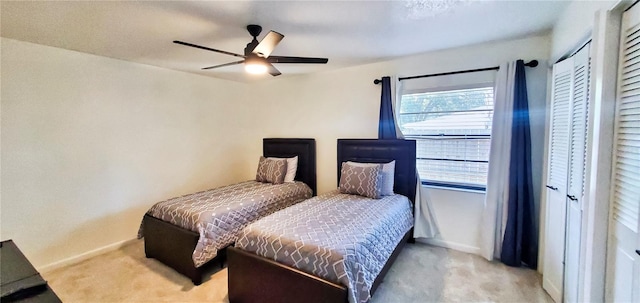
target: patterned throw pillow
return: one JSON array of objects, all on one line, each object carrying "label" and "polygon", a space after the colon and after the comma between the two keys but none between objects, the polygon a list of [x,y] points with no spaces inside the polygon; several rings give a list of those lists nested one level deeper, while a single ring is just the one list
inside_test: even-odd
[{"label": "patterned throw pillow", "polygon": [[287,159],[269,159],[261,156],[259,162],[256,177],[256,181],[263,182],[267,182],[275,184],[283,184],[284,180],[287,170]]},{"label": "patterned throw pillow", "polygon": [[268,159],[286,159],[287,161],[287,170],[284,181],[286,183],[290,183],[294,182],[296,176],[298,161],[298,156],[294,156],[296,157],[286,158],[268,157]]},{"label": "patterned throw pillow", "polygon": [[384,196],[394,195],[394,191],[395,165],[395,160],[388,163],[364,163],[348,161],[347,163],[355,166],[359,166],[368,167],[377,165],[382,164],[382,188],[381,195]]},{"label": "patterned throw pillow", "polygon": [[341,193],[351,194],[355,194],[375,199],[378,199],[382,197],[382,165],[380,164],[369,166],[359,166],[346,163],[342,163],[339,189]]}]

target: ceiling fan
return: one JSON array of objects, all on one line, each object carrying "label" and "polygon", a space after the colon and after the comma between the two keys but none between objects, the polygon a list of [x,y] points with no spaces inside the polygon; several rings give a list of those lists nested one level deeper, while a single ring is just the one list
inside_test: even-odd
[{"label": "ceiling fan", "polygon": [[174,43],[224,54],[242,58],[243,60],[212,66],[201,68],[205,70],[240,64],[244,63],[246,71],[250,73],[259,74],[267,72],[273,76],[277,76],[282,73],[271,63],[295,63],[318,64],[327,64],[328,58],[299,57],[281,56],[269,56],[274,49],[285,36],[275,31],[270,31],[259,43],[256,37],[262,32],[262,27],[258,25],[248,25],[247,29],[249,33],[253,38],[251,42],[247,44],[244,50],[244,55],[234,53],[202,46],[181,41],[173,41]]}]

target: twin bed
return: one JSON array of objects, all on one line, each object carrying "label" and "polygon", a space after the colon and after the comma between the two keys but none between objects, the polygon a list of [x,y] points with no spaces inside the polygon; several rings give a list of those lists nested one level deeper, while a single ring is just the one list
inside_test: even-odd
[{"label": "twin bed", "polygon": [[[341,190],[327,193],[302,202],[257,221],[244,229],[234,247],[228,249],[229,302],[368,302],[405,243],[412,240],[413,215],[412,211],[416,188],[416,164],[415,141],[405,140],[385,140],[341,139],[338,143],[338,180]],[[395,160],[393,192],[397,194],[374,199],[359,195],[342,193],[345,170],[343,164],[349,161],[363,163],[388,163]]]},{"label": "twin bed", "polygon": [[297,170],[294,182],[275,184],[253,181],[248,181],[183,196],[157,203],[144,215],[138,235],[139,239],[144,237],[145,253],[148,258],[154,258],[191,279],[195,285],[201,284],[203,267],[216,259],[222,264],[225,256],[225,248],[234,243],[239,232],[246,225],[269,214],[309,198],[316,193],[316,152],[315,139],[264,138],[263,143],[263,155],[267,157],[288,158],[297,157]]},{"label": "twin bed", "polygon": [[[228,241],[214,247],[217,252],[227,251],[228,258],[229,302],[368,302],[405,243],[412,240],[413,214],[416,178],[415,141],[397,140],[340,139],[338,143],[338,177],[339,189],[314,198],[284,203],[274,211],[264,211],[241,223],[233,224],[236,228],[222,231],[226,239],[235,241],[235,247]],[[156,258],[189,277],[198,285],[201,274],[197,257],[200,241],[212,238],[206,233],[189,230],[161,220],[172,216],[158,217],[152,208],[145,217],[143,226],[147,256]],[[269,140],[291,143],[291,139],[264,139],[264,156],[293,157],[286,144],[280,144],[276,155],[268,152]],[[186,271],[165,260],[173,258],[174,251],[188,251],[190,259],[180,261],[183,267],[190,263],[191,269]],[[305,163],[307,167],[313,166],[313,178],[305,180],[311,184],[315,195],[315,145],[313,143],[312,162]],[[227,200],[248,201],[241,194]],[[234,217],[244,210],[231,208]],[[198,193],[188,201],[208,194]],[[185,238],[189,246],[179,247]],[[157,247],[161,247],[162,254],[157,253]],[[216,216],[206,212],[206,217]]]}]

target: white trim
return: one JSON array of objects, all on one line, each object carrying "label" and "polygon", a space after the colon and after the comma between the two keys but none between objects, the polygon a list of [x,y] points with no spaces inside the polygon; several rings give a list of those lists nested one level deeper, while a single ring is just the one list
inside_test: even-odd
[{"label": "white trim", "polygon": [[603,302],[605,298],[605,287],[609,214],[609,201],[613,140],[613,127],[615,104],[617,71],[618,67],[619,44],[621,16],[625,8],[629,6],[630,2],[620,1],[610,10],[602,10],[597,12],[594,22],[592,50],[592,65],[590,107],[588,121],[591,130],[587,136],[585,194],[583,205],[583,226],[581,238],[581,248],[578,301],[585,302]]},{"label": "white trim", "polygon": [[545,289],[549,295],[556,303],[560,303],[563,302],[561,292],[555,287],[553,283],[549,282],[543,275],[543,284],[548,285],[548,288]]},{"label": "white trim", "polygon": [[547,91],[545,107],[545,129],[544,140],[545,144],[543,154],[543,162],[541,175],[543,179],[541,181],[539,190],[540,192],[539,216],[538,237],[539,244],[538,249],[538,262],[537,271],[542,275],[545,261],[544,254],[546,242],[546,234],[547,216],[546,212],[547,208],[547,198],[546,177],[548,173],[548,166],[547,164],[550,158],[549,146],[551,122],[551,109],[552,101],[551,103],[552,93],[551,88],[553,84],[553,71],[552,66],[548,66],[547,69]]},{"label": "white trim", "polygon": [[447,248],[452,249],[458,251],[469,253],[477,255],[480,255],[480,248],[458,243],[445,241],[441,239],[429,238],[430,239],[422,238],[417,238],[415,242],[418,242],[435,246]]},{"label": "white trim", "polygon": [[[607,182],[603,184],[599,180],[595,180],[593,189],[591,193],[597,200],[596,207],[601,207],[603,211],[595,210],[596,214],[593,225],[598,234],[593,236],[593,247],[587,247],[593,250],[593,256],[605,255],[605,262],[595,269],[603,268],[604,276],[597,276],[585,282],[585,296],[594,293],[593,289],[589,293],[586,286],[603,284],[603,294],[597,293],[603,302],[607,300],[613,300],[616,285],[620,282],[615,280],[617,267],[614,261],[620,251],[616,244],[617,240],[615,235],[617,234],[616,221],[613,217],[614,192],[611,188],[615,185],[616,144],[618,133],[616,129],[618,122],[619,102],[622,82],[620,78],[623,72],[622,64],[618,61],[624,59],[625,47],[625,26],[629,26],[625,19],[635,15],[637,11],[629,11],[636,1],[620,1],[614,11],[610,13],[617,22],[616,29],[608,23],[606,29],[608,33],[615,30],[615,37],[619,39],[619,48],[615,56],[611,53],[607,58],[612,60],[611,65],[617,67],[613,70],[618,79],[614,78],[610,81],[618,81],[615,85],[609,85],[604,87],[613,91],[603,103],[604,110],[611,118],[604,123],[608,132],[605,141],[607,145],[600,144],[600,152],[605,155],[591,161],[597,164],[596,168],[602,171],[601,176],[607,175]],[[606,247],[605,251],[601,253],[602,248],[597,245]],[[599,272],[595,272],[590,275],[599,274]],[[591,175],[596,177],[597,172]],[[599,225],[605,228],[598,229]]]},{"label": "white trim", "polygon": [[97,256],[105,253],[117,250],[125,246],[132,244],[139,240],[135,238],[133,239],[125,240],[101,247],[90,251],[55,262],[39,267],[38,271],[42,273],[46,273],[60,268],[78,263]]},{"label": "white trim", "polygon": [[486,193],[486,189],[484,190],[480,190],[465,188],[459,188],[446,186],[440,185],[430,185],[422,184],[423,187],[441,190],[447,190],[452,191],[465,192],[485,195]]}]

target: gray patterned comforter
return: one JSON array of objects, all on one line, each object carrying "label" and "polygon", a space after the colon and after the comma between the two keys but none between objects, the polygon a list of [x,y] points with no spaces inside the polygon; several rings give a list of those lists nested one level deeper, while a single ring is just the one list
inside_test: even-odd
[{"label": "gray patterned comforter", "polygon": [[[301,182],[287,183],[277,185],[252,181],[247,181],[170,199],[153,205],[147,214],[180,227],[199,233],[200,237],[193,253],[194,266],[199,267],[215,257],[219,250],[235,242],[239,233],[246,225],[272,213],[295,204],[312,196],[312,190],[305,184]],[[138,233],[138,238],[142,238],[144,234],[142,223]]]},{"label": "gray patterned comforter", "polygon": [[247,226],[241,233],[236,242],[236,247],[276,261],[333,282],[347,286],[349,295],[349,303],[368,302],[371,296],[370,291],[372,284],[397,245],[404,235],[413,225],[411,204],[406,197],[399,195],[387,196],[380,199],[372,199],[360,196],[344,194],[334,191],[308,200],[261,219]]}]

